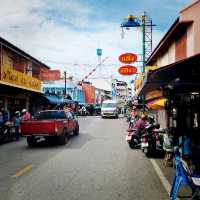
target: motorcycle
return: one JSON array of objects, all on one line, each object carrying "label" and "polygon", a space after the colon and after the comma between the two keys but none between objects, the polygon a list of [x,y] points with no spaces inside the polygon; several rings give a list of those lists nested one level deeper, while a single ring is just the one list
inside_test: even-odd
[{"label": "motorcycle", "polygon": [[137,129],[130,128],[126,131],[128,131],[128,135],[126,136],[126,140],[128,143],[130,148],[132,149],[139,148],[141,143],[140,140],[140,139],[136,133]]},{"label": "motorcycle", "polygon": [[8,122],[5,122],[7,123],[1,125],[0,128],[0,143],[7,142],[13,140],[15,137],[16,131],[15,133],[15,128],[12,123]]},{"label": "motorcycle", "polygon": [[164,151],[163,148],[163,138],[160,134],[165,132],[163,131],[157,130],[155,130],[160,128],[160,125],[158,124],[150,124],[150,125],[146,127],[144,132],[141,137],[141,148],[144,153],[148,156],[152,155],[154,153],[158,152],[162,153]]}]

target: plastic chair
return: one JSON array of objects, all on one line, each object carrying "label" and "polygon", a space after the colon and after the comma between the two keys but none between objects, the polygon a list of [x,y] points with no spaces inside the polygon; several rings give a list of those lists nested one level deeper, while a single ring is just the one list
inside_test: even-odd
[{"label": "plastic chair", "polygon": [[177,194],[181,186],[187,186],[191,188],[192,190],[192,199],[196,198],[200,193],[200,177],[198,176],[189,174],[189,171],[185,168],[187,167],[183,166],[183,162],[181,160],[179,155],[175,154],[175,159],[176,173],[173,182],[170,194],[170,199],[172,200],[176,200]]}]

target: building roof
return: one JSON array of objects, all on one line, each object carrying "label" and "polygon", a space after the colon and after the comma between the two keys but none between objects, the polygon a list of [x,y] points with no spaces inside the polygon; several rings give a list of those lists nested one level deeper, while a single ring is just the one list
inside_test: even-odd
[{"label": "building roof", "polygon": [[184,59],[155,70],[154,70],[147,74],[144,81],[143,85],[140,90],[139,95],[143,94],[150,91],[160,89],[170,84],[174,87],[175,86],[177,90],[178,91],[195,90],[200,91],[200,81],[199,83],[200,77],[200,53]]},{"label": "building roof", "polygon": [[194,2],[181,10],[180,13],[181,13],[187,10],[192,7],[198,3],[200,3],[200,0],[195,0]]},{"label": "building roof", "polygon": [[175,21],[164,36],[156,47],[151,54],[146,63],[146,65],[151,65],[154,60],[156,60],[157,57],[162,50],[168,45],[169,45],[169,43],[180,30],[182,27],[186,27],[192,23],[194,22],[190,20],[188,21],[180,21],[180,18],[177,18]]},{"label": "building roof", "polygon": [[31,60],[36,63],[43,66],[44,67],[48,69],[49,69],[51,68],[42,62],[33,57],[24,51],[19,48],[13,44],[4,39],[5,38],[0,37],[0,44],[6,47],[20,55],[25,58]]},{"label": "building roof", "polygon": [[[65,86],[65,81],[61,79],[61,80],[54,81],[44,82],[43,87],[46,88],[64,88]],[[66,80],[66,88],[73,88],[77,86],[77,83],[73,81]]]}]

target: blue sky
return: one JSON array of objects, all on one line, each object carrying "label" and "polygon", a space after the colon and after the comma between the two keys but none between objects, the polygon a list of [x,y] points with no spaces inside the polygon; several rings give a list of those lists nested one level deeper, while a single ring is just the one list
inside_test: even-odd
[{"label": "blue sky", "polygon": [[121,53],[128,52],[141,53],[141,33],[139,29],[132,29],[126,32],[123,40],[120,36],[121,32],[120,25],[126,16],[132,14],[139,17],[145,10],[152,18],[153,22],[157,25],[154,29],[153,36],[154,47],[177,17],[180,10],[193,1],[191,0],[141,0],[137,1],[131,0],[117,0],[115,1],[103,0],[36,0],[31,1],[25,0],[7,0],[1,5],[0,10],[1,15],[0,24],[0,35],[6,39],[12,42],[16,45],[50,66],[54,69],[66,70],[68,74],[71,74],[80,78],[87,74],[97,63],[96,48],[103,48],[103,58],[109,57],[102,67],[92,77],[107,76],[112,76],[123,79],[117,72],[119,65],[118,57]]}]

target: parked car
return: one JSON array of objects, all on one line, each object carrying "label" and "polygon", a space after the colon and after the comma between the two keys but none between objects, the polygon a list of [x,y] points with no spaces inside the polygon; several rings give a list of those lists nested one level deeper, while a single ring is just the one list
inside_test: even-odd
[{"label": "parked car", "polygon": [[55,139],[57,140],[59,144],[65,144],[67,140],[67,137],[72,133],[77,136],[79,133],[79,125],[77,120],[72,112],[66,112],[63,110],[45,110],[47,111],[42,111],[38,113],[34,119],[35,120],[26,121],[22,122],[20,126],[20,131],[22,135],[23,136],[27,137],[27,144],[34,147],[41,138],[50,139]]}]

